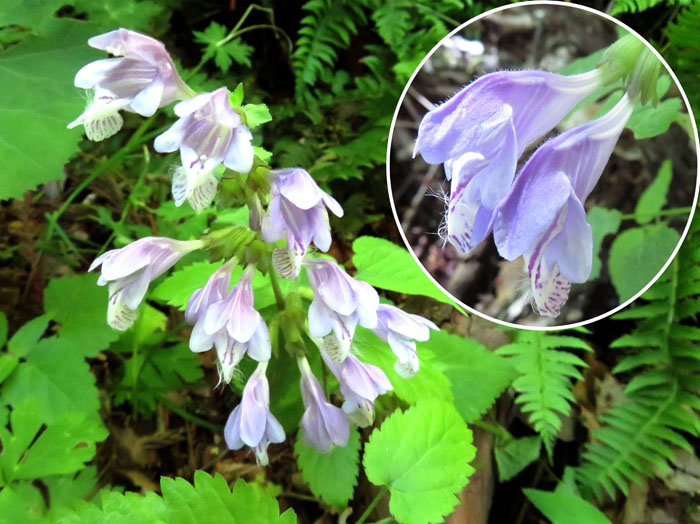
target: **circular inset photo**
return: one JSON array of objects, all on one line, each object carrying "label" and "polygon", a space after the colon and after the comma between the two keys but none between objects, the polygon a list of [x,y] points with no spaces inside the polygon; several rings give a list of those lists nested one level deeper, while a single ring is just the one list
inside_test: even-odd
[{"label": "circular inset photo", "polygon": [[551,328],[585,324],[617,311],[651,285],[671,261],[688,229],[698,194],[697,132],[683,89],[661,57],[637,35],[602,13],[570,4],[543,2],[496,9],[468,22],[442,40],[423,61],[410,80],[396,110],[390,138],[387,174],[394,215],[409,249],[428,275],[466,308],[489,319],[522,327]]}]

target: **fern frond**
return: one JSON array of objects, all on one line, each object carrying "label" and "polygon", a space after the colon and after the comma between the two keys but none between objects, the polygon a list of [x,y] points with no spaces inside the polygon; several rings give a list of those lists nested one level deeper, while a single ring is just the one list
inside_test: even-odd
[{"label": "fern frond", "polygon": [[700,117],[697,113],[700,109],[700,94],[696,87],[700,82],[700,41],[697,36],[700,32],[700,2],[694,2],[679,13],[677,19],[666,28],[666,35],[669,41],[669,50],[664,55],[669,61],[685,90],[691,105],[695,111],[696,123]]},{"label": "fern frond", "polygon": [[[664,2],[664,0],[616,0],[610,14],[614,16],[626,12],[642,12]],[[675,3],[672,1],[666,2],[670,4]]]},{"label": "fern frond", "polygon": [[304,4],[303,9],[310,13],[301,20],[301,27],[295,50],[292,57],[292,63],[296,79],[297,96],[302,96],[310,86],[314,85],[324,69],[332,69],[338,57],[337,51],[345,49],[350,45],[351,37],[357,33],[359,24],[365,24],[367,19],[361,2],[354,0],[310,0]]},{"label": "fern frond", "polygon": [[637,327],[631,332],[615,340],[609,347],[629,350],[614,369],[614,373],[632,373],[621,400],[601,416],[602,426],[591,434],[591,442],[584,448],[583,463],[577,470],[577,477],[583,491],[601,498],[604,493],[614,498],[618,489],[627,495],[629,483],[667,472],[673,459],[673,448],[691,449],[685,434],[700,436],[700,418],[696,412],[700,407],[700,328],[689,324],[700,309],[700,245],[698,231],[700,221],[695,221],[683,247],[656,284],[642,298],[648,302],[613,317],[638,320]]},{"label": "fern frond", "polygon": [[548,335],[541,332],[522,331],[517,334],[514,342],[497,349],[497,354],[507,357],[520,376],[515,379],[512,385],[517,392],[516,403],[521,404],[523,412],[529,413],[529,421],[540,435],[550,456],[553,451],[554,441],[561,427],[561,416],[568,416],[571,411],[571,405],[575,400],[571,391],[571,379],[582,379],[580,369],[588,366],[583,360],[573,353],[556,349],[565,348],[581,349],[590,351],[590,347],[582,340],[571,336],[558,336]]}]

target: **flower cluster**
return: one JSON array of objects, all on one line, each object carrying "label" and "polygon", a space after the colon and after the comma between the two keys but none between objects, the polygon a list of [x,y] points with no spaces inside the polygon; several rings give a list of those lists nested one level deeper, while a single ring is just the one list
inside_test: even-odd
[{"label": "flower cluster", "polygon": [[571,284],[585,282],[590,275],[592,259],[592,236],[583,205],[600,176],[633,109],[633,105],[626,94],[605,116],[577,126],[542,144],[516,175],[517,162],[525,149],[556,126],[572,108],[601,85],[603,74],[597,69],[570,77],[542,71],[503,71],[487,74],[468,85],[451,98],[426,114],[420,124],[414,152],[431,164],[443,163],[451,189],[446,216],[447,241],[462,253],[467,253],[493,233],[499,254],[510,261],[523,255],[530,280],[534,305],[539,314],[556,318],[567,299]]},{"label": "flower cluster", "polygon": [[[84,67],[75,78],[77,86],[95,89],[95,100],[82,116],[68,127],[82,123],[90,140],[105,139],[121,127],[120,108],[150,116],[159,107],[181,98],[174,110],[179,119],[169,130],[154,139],[157,152],[180,152],[182,166],[175,171],[171,189],[177,206],[187,200],[196,211],[211,205],[219,186],[213,171],[221,165],[244,176],[237,177],[250,212],[251,228],[236,226],[210,232],[201,239],[181,241],[158,237],[145,238],[99,256],[89,269],[101,267],[100,286],[109,283],[108,323],[120,331],[131,327],[150,282],[169,269],[186,254],[198,248],[210,251],[213,260],[225,260],[203,286],[190,295],[184,317],[192,327],[189,344],[193,353],[216,349],[221,382],[230,383],[245,356],[259,363],[243,388],[241,403],[231,412],[223,434],[230,449],[252,448],[260,465],[268,464],[267,446],[285,441],[285,431],[270,410],[270,387],[266,374],[272,358],[284,349],[297,361],[300,372],[300,391],[305,411],[300,423],[303,439],[322,453],[347,443],[352,422],[363,427],[373,423],[375,399],[393,388],[388,378],[380,368],[362,361],[351,350],[357,324],[371,330],[391,347],[397,358],[395,369],[405,379],[419,371],[416,341],[426,341],[436,325],[420,316],[408,314],[391,305],[382,304],[373,286],[349,276],[333,259],[313,257],[309,252],[312,243],[321,252],[332,246],[328,210],[338,217],[344,215],[341,205],[318,186],[310,174],[301,168],[273,170],[253,154],[251,133],[239,111],[230,105],[228,91],[224,86],[210,93],[195,94],[180,78],[162,44],[145,36],[122,29],[91,39],[89,44],[124,58],[102,60]],[[308,363],[315,343],[321,361],[336,378],[344,401],[341,408],[332,404]],[[256,278],[267,274],[276,296],[277,312],[258,311],[255,306]],[[299,289],[304,269],[313,296],[306,313]],[[288,280],[290,290],[285,298],[276,275]],[[240,267],[242,275],[231,288],[232,273]]]}]

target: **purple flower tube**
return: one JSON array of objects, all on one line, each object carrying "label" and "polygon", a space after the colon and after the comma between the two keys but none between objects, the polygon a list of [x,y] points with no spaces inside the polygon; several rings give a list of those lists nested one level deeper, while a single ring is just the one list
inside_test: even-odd
[{"label": "purple flower tube", "polygon": [[245,270],[240,280],[223,299],[208,305],[206,312],[200,311],[190,338],[190,349],[195,352],[203,352],[215,345],[219,361],[222,380],[227,383],[231,380],[236,367],[246,354],[260,362],[269,361],[271,353],[271,343],[266,323],[254,308],[254,298],[252,284],[255,268],[249,265]]},{"label": "purple flower tube", "polygon": [[430,329],[438,330],[439,328],[432,322],[418,315],[410,314],[390,305],[381,304],[378,309],[377,314],[378,321],[374,333],[382,340],[388,343],[398,359],[394,366],[397,373],[404,378],[408,378],[414,375],[419,369],[419,361],[416,349],[416,341],[427,341],[430,336]]},{"label": "purple flower tube", "polygon": [[272,172],[271,198],[267,213],[262,222],[262,235],[265,242],[274,242],[286,237],[287,243],[287,257],[277,256],[275,260],[281,262],[274,265],[281,276],[287,278],[297,278],[301,267],[301,261],[312,242],[320,251],[327,251],[332,243],[326,207],[338,217],[343,216],[343,209],[337,201],[320,189],[311,176],[302,168],[291,168]]},{"label": "purple flower tube", "polygon": [[236,450],[246,445],[255,450],[256,460],[259,465],[265,466],[269,463],[267,449],[270,443],[282,443],[285,439],[285,434],[281,425],[270,411],[269,406],[269,384],[265,374],[267,362],[261,362],[248,380],[244,388],[241,402],[232,412],[229,417],[224,430],[225,439],[229,449]]},{"label": "purple flower tube", "polygon": [[122,127],[123,121],[119,111],[123,109],[134,112],[147,117],[153,115],[158,108],[167,105],[176,100],[191,97],[194,93],[179,76],[169,55],[162,43],[150,37],[123,28],[90,38],[88,42],[90,46],[106,51],[118,57],[100,60],[90,63],[78,71],[75,78],[76,87],[95,90],[93,99],[86,111],[68,125],[68,129],[83,124],[89,140],[100,141],[113,135]]},{"label": "purple flower tube", "polygon": [[343,446],[347,444],[349,436],[349,424],[346,414],[340,409],[328,402],[317,379],[313,374],[305,357],[297,359],[301,375],[301,390],[303,402],[306,409],[301,421],[304,440],[322,454],[331,450],[332,445]]},{"label": "purple flower tube", "polygon": [[255,153],[251,144],[252,134],[237,112],[230,106],[228,88],[222,87],[213,92],[199,95],[179,103],[174,108],[179,120],[165,132],[157,137],[154,142],[155,150],[162,153],[171,152],[179,149],[182,163],[173,176],[172,192],[177,207],[187,200],[194,209],[200,210],[210,205],[216,193],[218,183],[212,171],[222,163],[228,168],[245,174],[251,169]]},{"label": "purple flower tube", "polygon": [[108,251],[96,258],[89,268],[89,272],[101,265],[101,274],[97,283],[102,286],[109,283],[109,297],[107,319],[109,325],[118,330],[127,330],[137,318],[137,308],[147,291],[149,283],[169,269],[186,254],[205,245],[200,241],[179,241],[163,237],[146,237],[121,248]]},{"label": "purple flower tube", "polygon": [[341,364],[336,364],[323,350],[321,354],[325,363],[338,380],[341,392],[345,398],[342,408],[351,420],[361,427],[366,427],[372,424],[374,419],[374,402],[377,397],[393,389],[391,383],[382,370],[376,366],[362,362],[350,353]]},{"label": "purple flower tube", "polygon": [[309,259],[304,261],[310,283],[315,295],[308,311],[309,331],[313,337],[324,337],[332,332],[332,338],[326,339],[325,346],[330,357],[339,364],[348,353],[357,323],[371,329],[377,326],[377,309],[379,305],[379,298],[373,287],[366,283],[352,278],[340,268],[336,262],[326,259]]}]

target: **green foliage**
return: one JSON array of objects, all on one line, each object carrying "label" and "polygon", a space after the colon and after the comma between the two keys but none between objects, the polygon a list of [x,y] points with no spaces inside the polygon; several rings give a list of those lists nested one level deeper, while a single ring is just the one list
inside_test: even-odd
[{"label": "green foliage", "polygon": [[597,206],[593,206],[587,215],[587,219],[592,228],[593,240],[593,257],[591,274],[589,278],[591,280],[597,278],[600,274],[602,266],[600,255],[600,250],[605,237],[610,234],[616,233],[620,226],[622,216],[621,212],[615,209],[608,209]]},{"label": "green foliage", "polygon": [[590,351],[589,346],[582,340],[576,337],[561,335],[554,336],[538,332],[521,330],[516,335],[513,343],[501,347],[495,352],[499,355],[507,357],[519,375],[512,384],[517,393],[516,402],[521,405],[522,411],[529,414],[529,421],[542,438],[543,442],[551,458],[555,439],[561,427],[561,416],[568,416],[571,412],[571,403],[575,402],[571,389],[571,379],[583,379],[579,369],[587,367],[586,363],[571,352],[558,350],[557,348],[569,348]]},{"label": "green foliage", "polygon": [[11,433],[8,428],[0,427],[0,439],[2,443],[2,451],[0,461],[1,483],[6,485],[14,480],[35,478],[76,472],[83,467],[84,463],[94,456],[96,442],[107,438],[107,432],[100,422],[86,420],[86,413],[75,412],[62,414],[54,417],[50,422],[46,422],[45,411],[36,397],[29,395],[14,405],[10,418]]},{"label": "green foliage", "polygon": [[[626,12],[639,12],[644,11],[666,1],[667,0],[615,0],[615,3],[610,14],[614,16]],[[674,0],[670,0],[670,3],[675,3]]]},{"label": "green foliage", "polygon": [[603,414],[601,421],[605,424],[593,432],[583,454],[583,463],[577,473],[582,488],[600,498],[606,493],[613,498],[617,489],[627,494],[629,483],[669,471],[674,448],[692,449],[684,434],[700,436],[700,419],[695,411],[700,408],[697,380],[700,363],[697,343],[700,339],[700,331],[689,323],[700,309],[700,273],[697,269],[700,259],[697,232],[699,222],[695,221],[684,245],[678,255],[657,282],[642,296],[647,302],[616,315],[620,319],[638,319],[636,329],[611,343],[611,348],[627,348],[626,354],[613,371],[617,373],[633,373],[624,392],[624,397]]},{"label": "green foliage", "polygon": [[223,73],[227,73],[233,62],[246,67],[251,67],[250,56],[254,50],[253,47],[242,42],[240,38],[227,39],[228,33],[227,28],[215,22],[213,22],[202,32],[198,31],[194,31],[195,41],[206,46],[201,60],[205,62],[213,58],[216,65]]},{"label": "green foliage", "polygon": [[295,452],[302,475],[314,494],[330,506],[345,507],[352,497],[357,481],[359,466],[360,434],[354,427],[350,433],[348,444],[344,447],[334,446],[330,452],[323,454],[308,446],[298,439],[295,444]]},{"label": "green foliage", "polygon": [[301,20],[302,27],[298,30],[299,35],[292,58],[293,67],[296,78],[297,96],[302,97],[307,93],[310,86],[314,85],[324,70],[332,68],[338,56],[336,50],[347,48],[350,44],[351,37],[357,33],[357,25],[365,23],[366,17],[360,2],[345,0],[334,1],[328,0],[310,0],[304,4],[303,9],[310,13]]},{"label": "green foliage", "polygon": [[112,524],[116,522],[139,524],[157,524],[163,522],[170,524],[192,524],[200,522],[224,522],[234,524],[291,524],[296,522],[296,516],[291,509],[280,514],[276,500],[256,484],[248,483],[241,479],[237,480],[232,491],[224,478],[217,474],[213,477],[202,471],[195,471],[194,485],[181,478],[172,479],[163,477],[161,481],[162,498],[151,491],[146,497],[131,493],[123,494],[107,491],[102,492],[101,507],[90,504],[83,504],[77,511],[64,515],[56,524]]},{"label": "green foliage", "polygon": [[524,489],[523,491],[530,501],[554,524],[579,524],[583,522],[587,524],[611,524],[611,521],[597,508],[588,502],[573,494],[562,491],[549,492],[533,489]]},{"label": "green foliage", "polygon": [[366,445],[363,463],[367,477],[374,484],[388,487],[391,496],[389,506],[392,515],[400,522],[405,524],[439,522],[458,502],[456,495],[463,487],[474,470],[468,463],[474,458],[476,450],[472,444],[472,434],[452,405],[445,401],[423,401],[403,412],[398,410],[385,420],[380,428],[373,431]]},{"label": "green foliage", "polygon": [[636,294],[654,278],[668,260],[680,240],[680,236],[678,232],[664,224],[654,224],[649,226],[627,229],[618,235],[611,246],[608,263],[611,281],[622,303]]},{"label": "green foliage", "polygon": [[538,459],[540,455],[542,440],[537,436],[530,436],[517,439],[513,438],[498,443],[494,449],[494,455],[498,468],[498,476],[500,482],[505,482],[513,478],[530,464]]},{"label": "green foliage", "polygon": [[448,378],[456,407],[467,423],[480,419],[509,385],[517,374],[509,361],[486,348],[474,340],[453,335],[443,330],[431,332],[430,341],[419,343],[420,357],[426,348],[436,356],[432,366],[441,371]]},{"label": "green foliage", "polygon": [[0,54],[0,75],[4,78],[3,85],[5,95],[0,103],[0,155],[4,160],[4,171],[14,176],[4,177],[0,192],[0,200],[21,197],[26,190],[61,177],[63,165],[75,151],[78,142],[82,135],[82,129],[66,130],[66,125],[80,115],[84,104],[73,85],[75,72],[86,63],[98,56],[97,52],[86,45],[87,39],[95,34],[96,26],[70,19],[57,19],[52,21],[49,27],[43,35],[29,37],[19,44]]},{"label": "green foliage", "polygon": [[367,236],[357,237],[353,243],[354,256],[352,260],[357,270],[356,278],[363,280],[379,288],[401,293],[428,296],[437,300],[451,305],[455,305],[453,301],[437,288],[413,259],[407,250],[385,239]]},{"label": "green foliage", "polygon": [[655,178],[642,194],[635,208],[635,218],[639,224],[645,224],[651,221],[663,208],[666,203],[666,196],[671,183],[672,171],[671,159],[667,159],[662,164]]},{"label": "green foliage", "polygon": [[697,36],[700,32],[700,2],[689,2],[687,6],[680,11],[675,21],[667,26],[666,30],[669,46],[669,52],[665,55],[685,90],[695,114],[696,124],[700,117],[697,113],[700,109],[700,91],[698,87],[700,79],[700,47]]},{"label": "green foliage", "polygon": [[51,319],[60,324],[57,338],[73,346],[74,351],[86,357],[94,357],[100,351],[118,338],[118,333],[106,323],[107,309],[107,288],[96,286],[98,275],[83,274],[51,280],[45,292],[44,301],[44,306]]}]

